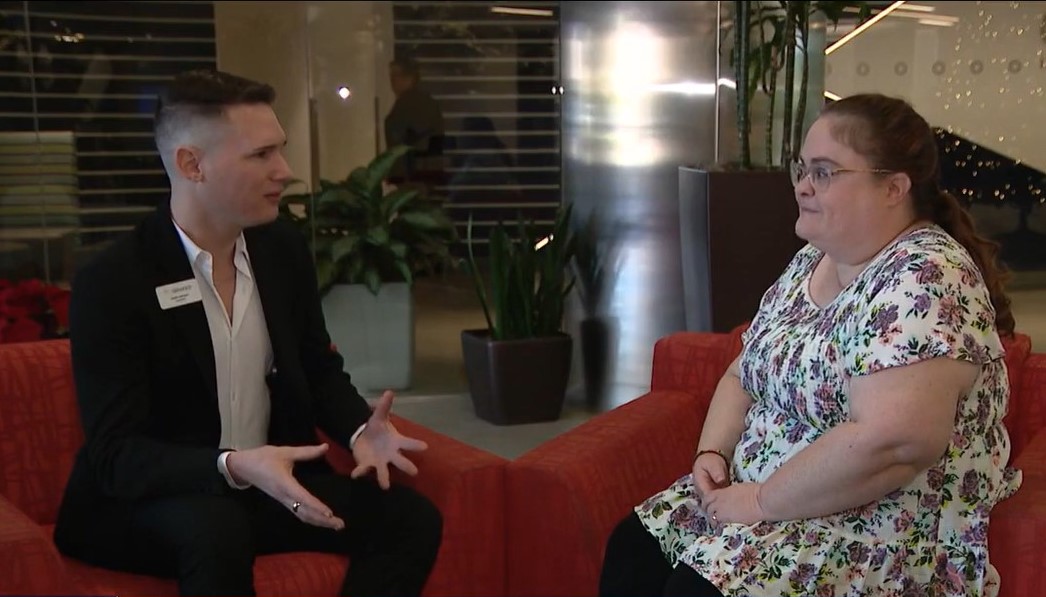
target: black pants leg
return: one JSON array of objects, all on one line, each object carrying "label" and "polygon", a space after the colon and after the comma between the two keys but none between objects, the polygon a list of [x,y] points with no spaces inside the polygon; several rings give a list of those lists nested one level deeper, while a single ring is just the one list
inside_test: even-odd
[{"label": "black pants leg", "polygon": [[253,566],[256,555],[294,551],[316,551],[348,554],[351,561],[341,594],[362,597],[381,595],[411,596],[420,594],[432,568],[442,539],[442,517],[433,504],[414,490],[402,486],[382,491],[372,476],[354,480],[338,474],[301,475],[300,482],[347,523],[339,532],[304,524],[289,509],[256,489],[230,490],[225,495],[191,495],[145,501],[98,513],[62,534],[63,552],[94,565],[131,572],[177,578],[181,595],[254,596]]},{"label": "black pants leg", "polygon": [[340,594],[356,597],[387,595],[408,596],[420,594],[434,564],[442,538],[442,516],[427,498],[407,487],[395,486],[386,491],[381,489],[372,476],[354,480],[345,475],[325,475],[300,476],[300,483],[345,521],[345,528],[340,532],[304,524],[284,506],[265,496],[258,500],[255,513],[258,553],[310,550],[349,554],[351,563]]},{"label": "black pants leg", "polygon": [[645,529],[637,514],[632,512],[619,523],[608,540],[600,578],[599,593],[600,597],[653,597],[667,595],[678,597],[685,595],[692,597],[722,597],[717,588],[683,563],[674,569],[664,555],[658,540]]}]

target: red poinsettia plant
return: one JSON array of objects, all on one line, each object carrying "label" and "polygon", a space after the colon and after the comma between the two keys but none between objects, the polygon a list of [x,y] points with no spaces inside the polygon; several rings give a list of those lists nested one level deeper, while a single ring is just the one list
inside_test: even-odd
[{"label": "red poinsettia plant", "polygon": [[68,330],[68,318],[70,291],[35,279],[13,282],[0,279],[0,343],[26,342],[65,337]]}]

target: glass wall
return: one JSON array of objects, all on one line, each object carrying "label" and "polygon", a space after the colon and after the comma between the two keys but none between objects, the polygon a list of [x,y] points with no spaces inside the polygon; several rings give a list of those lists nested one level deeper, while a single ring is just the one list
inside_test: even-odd
[{"label": "glass wall", "polygon": [[0,1],[0,152],[0,278],[39,278],[58,284],[68,284],[74,270],[108,240],[127,229],[169,192],[151,137],[151,121],[157,88],[173,73],[191,68],[212,67],[216,64],[212,3],[150,2],[20,2]]},{"label": "glass wall", "polygon": [[[1046,71],[1046,2],[907,2],[854,38],[836,48],[827,58],[826,90],[841,97],[870,90],[906,98],[936,129],[943,154],[942,173],[945,186],[964,202],[982,232],[1001,243],[1003,260],[1015,273],[1015,287],[1046,287],[1046,158],[1041,150],[1046,140],[1046,132],[1041,125],[1046,119],[1043,76]],[[830,31],[837,41],[846,30]]]}]

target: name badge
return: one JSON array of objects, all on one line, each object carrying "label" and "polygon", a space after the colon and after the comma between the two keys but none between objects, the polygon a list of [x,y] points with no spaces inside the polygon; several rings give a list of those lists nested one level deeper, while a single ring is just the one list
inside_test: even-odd
[{"label": "name badge", "polygon": [[166,310],[173,308],[198,302],[203,300],[195,278],[156,287],[156,293],[161,309]]}]

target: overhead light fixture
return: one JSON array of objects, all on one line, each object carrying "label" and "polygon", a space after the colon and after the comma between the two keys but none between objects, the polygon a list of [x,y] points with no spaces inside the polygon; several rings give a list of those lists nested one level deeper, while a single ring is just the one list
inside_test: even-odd
[{"label": "overhead light fixture", "polygon": [[895,2],[885,9],[834,43],[825,50],[825,55],[829,55],[872,26],[906,3],[902,0]]},{"label": "overhead light fixture", "polygon": [[833,101],[837,101],[842,99],[842,97],[838,95],[826,90],[825,92],[824,90],[824,97]]},{"label": "overhead light fixture", "polygon": [[919,24],[925,25],[946,27],[950,27],[955,25],[957,21],[950,20],[938,18],[922,18],[918,20]]},{"label": "overhead light fixture", "polygon": [[555,15],[551,9],[535,9],[499,6],[495,6],[490,9],[491,13],[525,16],[551,17]]},{"label": "overhead light fixture", "polygon": [[913,4],[908,3],[901,9],[905,11],[922,12],[936,12],[936,7],[932,6]]}]

